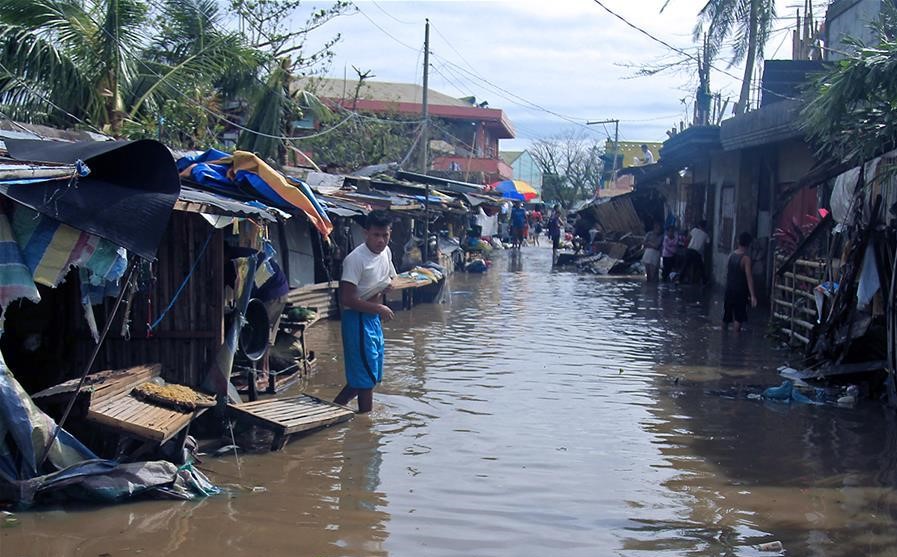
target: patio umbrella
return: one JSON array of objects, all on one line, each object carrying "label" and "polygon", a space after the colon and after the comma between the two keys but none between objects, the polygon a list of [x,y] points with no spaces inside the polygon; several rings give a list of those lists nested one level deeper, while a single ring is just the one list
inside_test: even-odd
[{"label": "patio umbrella", "polygon": [[496,182],[490,185],[490,188],[499,193],[505,198],[521,201],[528,201],[538,196],[538,192],[531,187],[528,183],[520,180],[503,180],[505,181]]}]

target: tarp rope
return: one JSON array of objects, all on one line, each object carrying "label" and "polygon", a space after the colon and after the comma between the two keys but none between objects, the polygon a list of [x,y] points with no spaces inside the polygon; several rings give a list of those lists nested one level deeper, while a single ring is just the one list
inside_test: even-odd
[{"label": "tarp rope", "polygon": [[176,291],[166,308],[160,314],[153,323],[149,325],[148,332],[153,331],[159,325],[166,315],[172,308],[188,283],[199,264],[216,230],[213,228],[205,241],[192,266],[189,272]]}]

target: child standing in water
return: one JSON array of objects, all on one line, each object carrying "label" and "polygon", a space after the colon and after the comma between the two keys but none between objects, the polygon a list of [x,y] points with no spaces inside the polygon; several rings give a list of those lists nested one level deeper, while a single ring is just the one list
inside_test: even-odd
[{"label": "child standing in water", "polygon": [[749,302],[752,308],[757,306],[757,299],[753,281],[751,261],[748,251],[753,239],[750,233],[744,232],[738,237],[738,247],[729,257],[727,264],[727,275],[724,302],[724,310],[723,323],[725,328],[734,321],[734,328],[736,332],[740,331],[747,320],[747,306]]}]

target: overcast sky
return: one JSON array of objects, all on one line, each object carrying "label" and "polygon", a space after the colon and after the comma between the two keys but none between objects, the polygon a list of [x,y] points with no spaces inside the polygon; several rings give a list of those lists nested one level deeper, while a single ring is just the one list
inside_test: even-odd
[{"label": "overcast sky", "polygon": [[[695,84],[694,67],[649,77],[633,77],[637,67],[671,61],[682,57],[627,26],[591,0],[497,0],[481,2],[442,0],[415,1],[356,0],[357,13],[335,19],[310,37],[310,45],[340,32],[342,36],[329,76],[354,76],[352,66],[371,71],[379,81],[422,82],[422,51],[425,17],[431,22],[431,61],[430,88],[458,97],[472,95],[506,111],[517,131],[517,139],[502,141],[502,150],[523,148],[533,140],[576,129],[603,139],[613,126],[585,126],[586,120],[619,119],[621,140],[663,141],[664,131],[690,114]],[[697,13],[706,0],[673,0],[661,15],[662,0],[602,0],[609,7],[640,28],[680,49],[696,52],[691,37]],[[793,29],[795,8],[803,5],[803,0],[776,0],[779,19],[766,49],[768,58],[791,58],[790,25]],[[712,89],[737,99],[738,81],[716,70],[711,77]],[[728,68],[728,58],[716,62],[718,69],[740,76],[741,67]],[[827,2],[816,1],[819,16]]]}]

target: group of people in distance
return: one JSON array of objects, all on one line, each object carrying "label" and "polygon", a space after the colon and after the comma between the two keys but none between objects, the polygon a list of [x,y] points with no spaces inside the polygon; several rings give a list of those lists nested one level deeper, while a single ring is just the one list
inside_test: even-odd
[{"label": "group of people in distance", "polygon": [[705,271],[704,254],[710,239],[706,231],[706,221],[700,221],[687,234],[673,226],[669,226],[664,233],[659,223],[654,223],[652,229],[646,233],[643,246],[644,250],[642,261],[648,282],[669,281],[706,284],[708,282]]},{"label": "group of people in distance", "polygon": [[561,233],[563,229],[563,223],[559,204],[554,207],[547,219],[538,208],[531,211],[526,211],[522,203],[516,202],[510,212],[511,242],[514,249],[519,249],[523,245],[540,245],[540,237],[546,228],[555,250],[558,249]]},{"label": "group of people in distance", "polygon": [[[705,272],[704,254],[711,239],[706,231],[707,221],[700,221],[686,234],[671,225],[663,232],[659,223],[654,223],[651,230],[645,234],[643,261],[647,282],[670,281],[705,285],[709,282]],[[747,320],[747,306],[756,307],[757,303],[756,291],[754,287],[749,249],[753,239],[750,233],[744,232],[738,237],[738,245],[727,261],[727,275],[725,287],[723,324],[726,328],[732,322],[736,331],[740,331]]]}]

